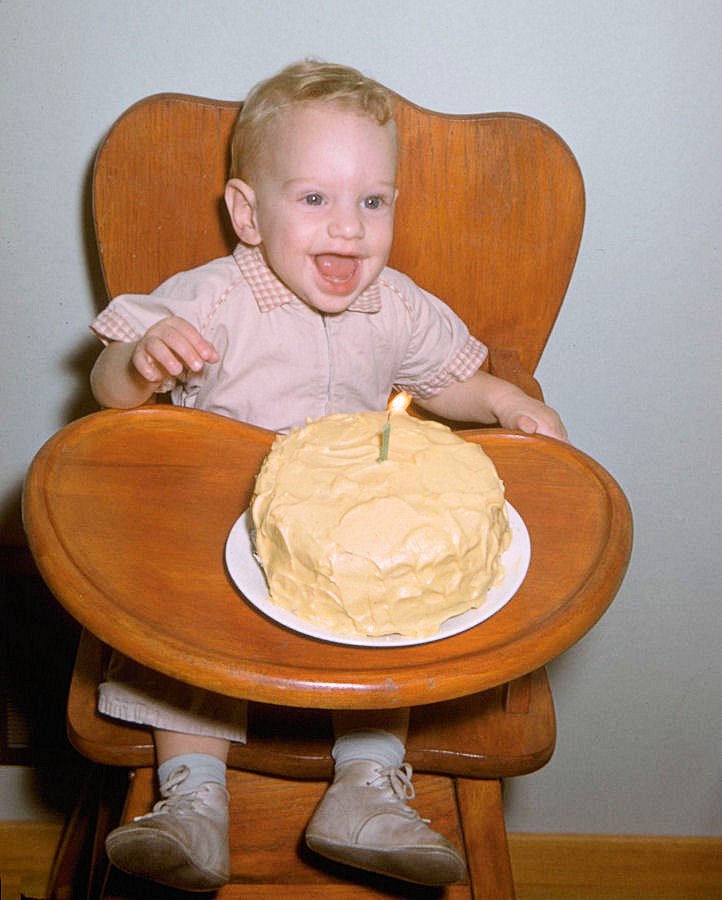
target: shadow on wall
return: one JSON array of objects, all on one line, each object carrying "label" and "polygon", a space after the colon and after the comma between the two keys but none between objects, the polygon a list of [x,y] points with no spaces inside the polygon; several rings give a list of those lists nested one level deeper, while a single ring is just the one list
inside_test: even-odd
[{"label": "shadow on wall", "polygon": [[[99,351],[99,344],[88,331],[79,335],[79,341],[75,348],[68,353],[62,363],[64,371],[69,373],[74,386],[58,415],[61,426],[99,409],[89,389],[89,374]],[[86,263],[86,290],[95,300],[95,309],[88,318],[102,310],[108,301],[95,239],[92,209],[92,177],[95,153],[87,164],[80,194],[82,233],[82,249]],[[21,514],[22,480],[0,499],[0,545],[24,545],[25,540]]]},{"label": "shadow on wall", "polygon": [[[98,409],[89,387],[89,374],[100,348],[99,341],[86,330],[80,337],[78,345],[64,360],[64,368],[73,375],[75,386],[73,393],[68,399],[62,411],[62,423],[67,423]],[[106,306],[108,299],[95,237],[92,204],[92,179],[96,153],[94,153],[86,168],[81,195],[82,246],[86,264],[87,294],[94,298],[95,308],[90,314],[89,318],[97,314]]]}]

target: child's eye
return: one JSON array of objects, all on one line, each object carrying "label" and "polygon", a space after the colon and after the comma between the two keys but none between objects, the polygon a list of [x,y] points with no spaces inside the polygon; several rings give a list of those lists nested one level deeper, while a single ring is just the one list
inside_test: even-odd
[{"label": "child's eye", "polygon": [[382,206],[384,201],[382,197],[377,195],[373,195],[366,198],[363,202],[364,207],[367,209],[374,210],[378,209]]},{"label": "child's eye", "polygon": [[311,206],[319,206],[323,204],[323,200],[322,196],[318,193],[314,193],[306,194],[303,198],[303,202]]}]

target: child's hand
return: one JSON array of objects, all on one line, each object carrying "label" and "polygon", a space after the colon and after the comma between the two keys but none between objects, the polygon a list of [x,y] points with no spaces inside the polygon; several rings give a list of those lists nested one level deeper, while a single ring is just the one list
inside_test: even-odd
[{"label": "child's hand", "polygon": [[476,421],[482,423],[498,422],[502,427],[531,434],[535,433],[567,441],[569,436],[557,412],[542,402],[529,396],[513,384],[484,371],[478,371],[464,382],[453,382],[434,397],[416,401],[421,407],[446,418],[462,422]]},{"label": "child's hand", "polygon": [[169,378],[175,379],[187,369],[198,373],[206,363],[216,363],[220,357],[214,346],[203,338],[196,328],[183,318],[171,316],[159,321],[149,329],[141,339],[137,341],[131,356],[131,364],[144,379],[153,384],[161,383]]},{"label": "child's hand", "polygon": [[556,411],[542,402],[523,393],[514,391],[500,399],[499,405],[495,409],[499,424],[503,427],[515,430],[519,430],[529,434],[539,434],[559,439],[568,442],[568,435],[565,427],[560,417]]}]

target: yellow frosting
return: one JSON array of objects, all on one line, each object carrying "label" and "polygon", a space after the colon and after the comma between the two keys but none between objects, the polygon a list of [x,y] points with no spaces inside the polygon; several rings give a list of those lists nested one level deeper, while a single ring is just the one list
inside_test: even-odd
[{"label": "yellow frosting", "polygon": [[490,459],[477,444],[467,442],[441,424],[412,418],[405,413],[392,413],[388,459],[377,462],[386,412],[327,416],[276,440],[258,475],[252,506],[256,551],[268,580],[270,600],[305,620],[339,635],[377,636],[396,633],[412,637],[432,636],[444,620],[480,604],[499,573],[499,557],[510,541],[503,486]]}]

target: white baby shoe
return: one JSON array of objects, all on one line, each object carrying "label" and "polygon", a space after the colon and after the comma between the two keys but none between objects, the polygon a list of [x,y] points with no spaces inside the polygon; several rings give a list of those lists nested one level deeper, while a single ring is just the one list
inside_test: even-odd
[{"label": "white baby shoe", "polygon": [[163,799],[154,806],[153,811],[113,830],[106,839],[106,850],[111,863],[126,873],[187,891],[205,891],[217,888],[229,881],[228,810],[229,794],[222,785],[212,782],[203,783],[193,790],[183,794],[183,783],[190,773],[187,767],[181,766],[174,770],[160,789]]},{"label": "white baby shoe", "polygon": [[353,760],[336,766],[334,782],[325,793],[306,830],[306,843],[314,851],[333,860],[370,871],[421,884],[438,885],[454,883],[466,878],[466,866],[462,856],[447,839],[430,828],[406,802],[415,795],[411,781],[412,770],[409,765],[385,768],[373,761]]}]

